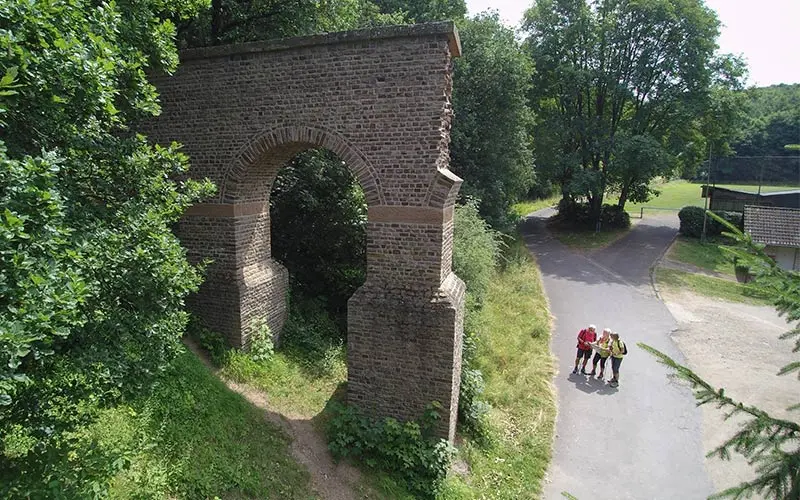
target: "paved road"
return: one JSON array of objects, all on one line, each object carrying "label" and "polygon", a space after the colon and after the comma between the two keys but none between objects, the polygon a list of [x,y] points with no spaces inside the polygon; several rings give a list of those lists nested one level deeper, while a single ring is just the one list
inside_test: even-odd
[{"label": "paved road", "polygon": [[[664,305],[653,293],[649,283],[649,267],[658,258],[677,232],[677,216],[660,216],[645,218],[625,237],[606,249],[584,255],[571,251],[548,235],[542,224],[548,211],[540,211],[528,217],[521,227],[528,247],[536,256],[542,271],[545,289],[555,318],[552,345],[559,369],[555,382],[559,403],[554,454],[544,494],[545,499],[559,499],[563,490],[581,499],[705,499],[713,490],[703,462],[701,415],[688,389],[667,377],[667,371],[648,354],[634,345],[643,341],[683,362],[683,358],[669,336],[677,324]],[[591,323],[619,331],[630,351],[621,366],[620,387],[615,389],[600,381],[571,373],[574,362],[577,331]]]}]

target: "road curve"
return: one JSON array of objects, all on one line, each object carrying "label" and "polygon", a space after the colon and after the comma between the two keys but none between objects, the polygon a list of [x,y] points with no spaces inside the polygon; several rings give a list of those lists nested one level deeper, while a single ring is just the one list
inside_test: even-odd
[{"label": "road curve", "polygon": [[[544,219],[552,213],[549,209],[529,215],[520,227],[529,250],[537,257],[552,312],[555,317],[551,346],[559,369],[555,379],[559,404],[553,457],[544,491],[544,499],[560,499],[565,491],[580,499],[702,499],[714,492],[704,465],[701,429],[701,415],[689,390],[666,376],[668,371],[635,344],[642,341],[683,362],[683,357],[669,336],[677,324],[664,304],[655,296],[650,285],[649,269],[677,233],[677,216],[658,216],[642,220],[624,237],[606,249],[586,254],[572,251],[551,237],[544,228]],[[590,323],[618,331],[630,349],[621,366],[620,387],[615,389],[600,381],[571,373],[575,358],[577,331]]]}]

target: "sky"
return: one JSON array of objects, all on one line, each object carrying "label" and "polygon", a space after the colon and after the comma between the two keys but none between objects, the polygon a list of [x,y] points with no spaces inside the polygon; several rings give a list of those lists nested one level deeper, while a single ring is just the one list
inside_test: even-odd
[{"label": "sky", "polygon": [[[715,10],[723,26],[718,41],[720,53],[731,53],[744,56],[749,68],[749,85],[764,86],[782,83],[800,83],[800,0],[706,0],[706,5]],[[466,0],[469,14],[473,15],[490,8],[497,10],[505,23],[515,27],[521,20],[525,10],[532,4],[532,0]]]}]

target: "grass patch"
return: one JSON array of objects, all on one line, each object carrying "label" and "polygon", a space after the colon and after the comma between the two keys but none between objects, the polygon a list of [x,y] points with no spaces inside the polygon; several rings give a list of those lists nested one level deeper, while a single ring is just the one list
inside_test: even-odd
[{"label": "grass patch", "polygon": [[130,466],[111,480],[109,498],[312,498],[308,473],[290,457],[288,436],[266,421],[261,412],[211,374],[193,354],[186,352],[179,356],[155,388],[151,396],[129,407],[119,407],[103,411],[99,420],[86,430],[87,438],[95,442],[97,449],[104,450],[127,461]]},{"label": "grass patch", "polygon": [[563,244],[575,249],[590,250],[604,248],[625,235],[631,229],[618,229],[604,230],[597,232],[590,230],[578,230],[561,227],[557,225],[549,225],[550,233],[555,237]]},{"label": "grass patch", "polygon": [[457,499],[498,498],[535,498],[541,495],[542,480],[551,458],[556,402],[552,381],[554,368],[549,346],[551,322],[538,268],[520,241],[516,240],[509,250],[511,258],[491,282],[479,321],[477,365],[483,372],[486,383],[484,397],[494,406],[489,415],[492,439],[488,446],[481,447],[467,440],[461,447],[459,455],[469,463],[471,473],[467,477],[453,476],[447,480],[445,497]]},{"label": "grass patch", "polygon": [[339,384],[346,381],[347,373],[343,349],[337,361],[335,368],[328,373],[318,373],[307,369],[290,354],[278,351],[268,360],[259,362],[253,361],[249,356],[233,349],[221,370],[222,376],[247,384],[268,394],[270,407],[279,413],[310,418],[320,413],[336,390]]},{"label": "grass patch", "polygon": [[751,285],[736,283],[728,280],[670,269],[658,268],[656,275],[657,283],[661,287],[677,291],[682,290],[688,290],[699,295],[735,302],[758,305],[771,305],[769,298],[762,292]]},{"label": "grass patch", "polygon": [[538,210],[551,207],[557,204],[561,196],[554,196],[549,198],[536,200],[525,200],[513,205],[512,209],[520,218]]},{"label": "grass patch", "polygon": [[722,243],[713,241],[706,243],[702,243],[697,239],[680,236],[675,241],[668,252],[667,257],[673,260],[693,265],[705,270],[714,272],[730,276],[735,276],[734,268],[731,256],[720,247],[726,246]]}]

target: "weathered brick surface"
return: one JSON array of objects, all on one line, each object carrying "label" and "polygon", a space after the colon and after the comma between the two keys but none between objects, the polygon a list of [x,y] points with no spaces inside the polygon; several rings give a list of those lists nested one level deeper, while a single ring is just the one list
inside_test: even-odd
[{"label": "weathered brick surface", "polygon": [[141,128],[156,142],[179,141],[191,158],[193,177],[208,177],[220,187],[217,198],[191,208],[176,229],[192,260],[212,259],[206,283],[189,304],[212,328],[225,333],[233,345],[245,345],[257,319],[266,318],[273,332],[279,332],[286,317],[285,293],[289,282],[285,268],[271,258],[269,194],[278,170],[298,152],[315,147],[329,148],[345,161],[365,191],[369,207],[367,234],[367,283],[350,299],[348,317],[348,399],[373,416],[418,417],[430,401],[439,400],[447,410],[440,433],[453,438],[460,374],[464,284],[451,272],[454,201],[461,181],[448,170],[452,57],[460,52],[456,30],[450,22],[406,27],[391,27],[295,39],[184,51],[176,75],[153,78],[161,94],[162,116]]}]

